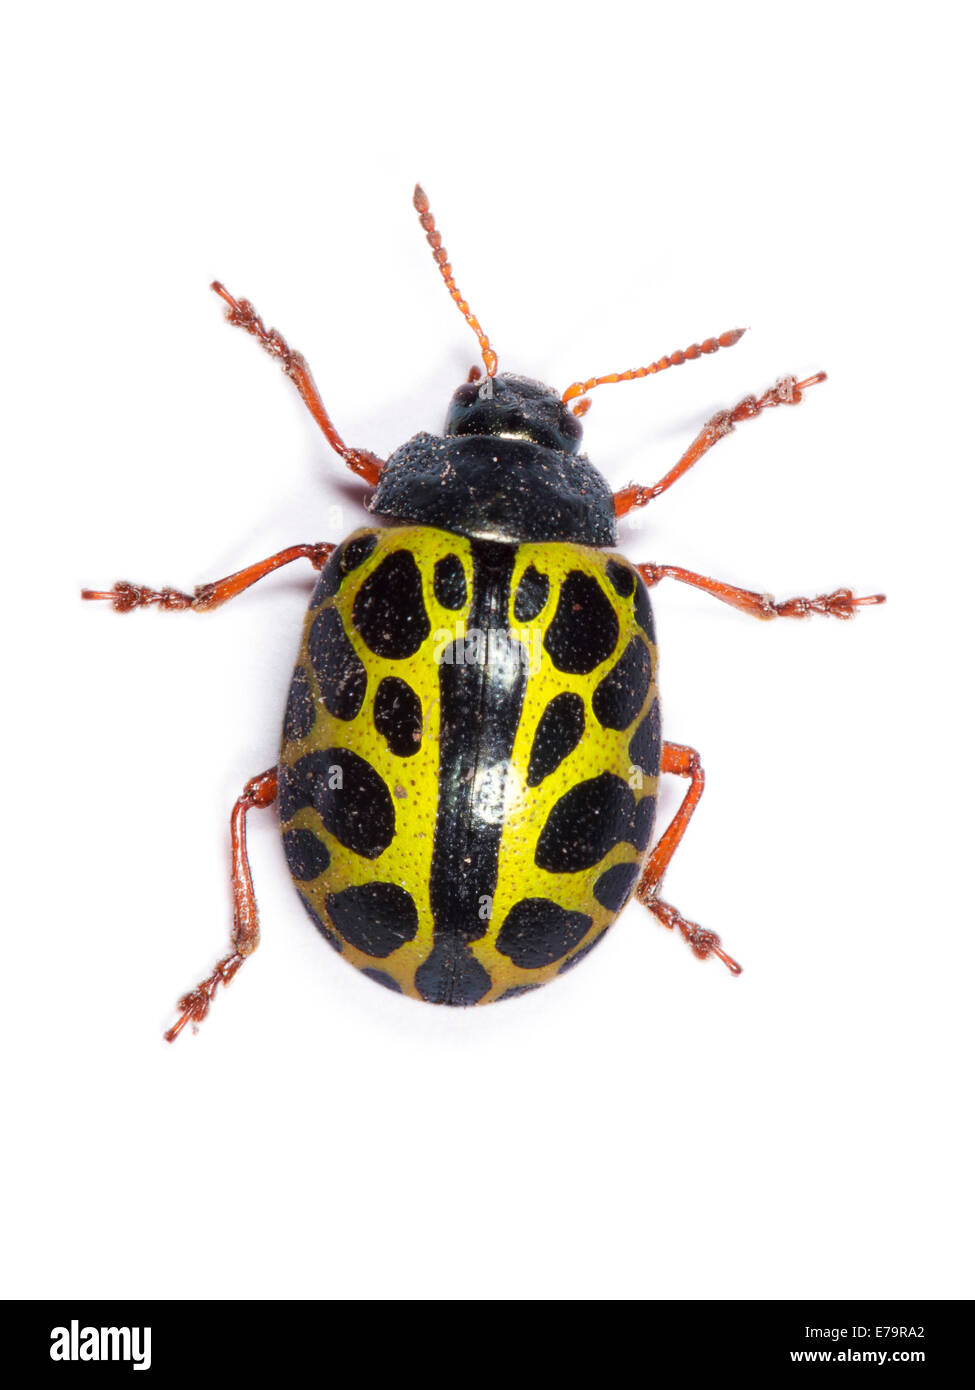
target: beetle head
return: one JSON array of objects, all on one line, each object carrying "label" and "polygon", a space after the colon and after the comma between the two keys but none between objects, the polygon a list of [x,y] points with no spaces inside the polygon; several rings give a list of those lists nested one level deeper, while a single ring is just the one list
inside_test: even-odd
[{"label": "beetle head", "polygon": [[561,400],[558,393],[539,382],[512,374],[503,373],[480,382],[467,382],[454,392],[447,414],[444,431],[447,437],[470,435],[519,439],[571,454],[577,452],[582,434],[581,423]]}]

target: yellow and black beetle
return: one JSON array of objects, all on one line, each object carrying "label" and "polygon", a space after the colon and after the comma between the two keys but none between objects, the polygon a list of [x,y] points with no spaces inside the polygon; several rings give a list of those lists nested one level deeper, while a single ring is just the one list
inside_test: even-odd
[{"label": "yellow and black beetle", "polygon": [[[119,612],[143,605],[209,611],[282,565],[306,557],[321,573],[310,603],[287,703],[279,764],[248,782],[231,815],[234,915],[231,952],[181,1004],[167,1040],[205,1016],[217,987],[231,979],[259,940],[257,911],[246,851],[246,812],[277,803],[286,859],[304,905],[316,927],[347,960],[386,988],[430,1002],[459,1005],[493,1002],[532,990],[573,966],[594,947],[633,893],[666,927],[677,928],[701,958],[714,954],[739,973],[715,934],[688,921],[659,897],[660,882],[703,791],[704,774],[694,749],[661,741],[656,645],[648,589],[665,577],[680,579],[762,619],[820,613],[846,618],[883,595],[855,599],[849,589],[781,603],[672,566],[634,565],[614,552],[617,518],[662,493],[736,424],[772,406],[797,403],[822,373],[799,383],[793,376],[713,417],[674,467],[656,485],[613,491],[579,449],[588,391],[601,384],[645,376],[737,343],[743,330],[727,332],[641,368],[575,383],[561,395],[535,381],[497,372],[497,356],[457,288],[425,195],[418,186],[413,201],[449,292],[477,335],[484,363],[452,397],[443,436],[419,433],[385,460],[345,445],[328,416],[305,361],[243,301],[215,283],[228,315],[278,358],[335,450],[374,489],[365,505],[380,524],[359,530],[340,544],[300,544],[190,594],[123,583],[82,596],[110,600]],[[659,774],[689,778],[689,788],[674,819],[650,852]]]}]

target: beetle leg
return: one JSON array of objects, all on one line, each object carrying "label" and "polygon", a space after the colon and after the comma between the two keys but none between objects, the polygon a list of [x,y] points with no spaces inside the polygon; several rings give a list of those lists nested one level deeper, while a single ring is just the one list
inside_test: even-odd
[{"label": "beetle leg", "polygon": [[636,566],[649,587],[654,587],[662,578],[670,577],[709,593],[745,613],[766,620],[782,617],[804,617],[814,613],[848,619],[854,617],[858,607],[884,603],[887,596],[879,594],[855,598],[849,588],[843,588],[812,598],[799,597],[776,603],[770,595],[744,590],[675,566],[650,564]]},{"label": "beetle leg", "polygon": [[192,609],[198,612],[208,611],[236,596],[276,569],[297,559],[308,558],[317,569],[322,569],[336,546],[326,542],[292,546],[223,579],[196,587],[192,595],[170,588],[156,591],[121,580],[110,591],[81,590],[81,598],[88,600],[109,600],[116,611],[123,612],[134,608],[158,603],[161,609],[170,611]]},{"label": "beetle leg", "polygon": [[254,336],[268,353],[279,360],[285,373],[295,385],[302,399],[331,446],[351,470],[373,486],[377,483],[385,462],[369,451],[349,448],[338,434],[325,408],[307,363],[301,354],[293,351],[276,329],[266,329],[254,306],[246,299],[236,300],[219,281],[213,281],[210,288],[222,298],[228,307],[226,313],[227,320]]},{"label": "beetle leg", "polygon": [[805,389],[826,379],[823,371],[799,383],[793,375],[782,378],[760,397],[747,396],[730,410],[720,411],[710,419],[678,462],[661,480],[648,488],[632,484],[613,494],[616,516],[623,516],[633,509],[645,505],[665,491],[695,464],[710,448],[734,429],[736,424],[759,414],[762,410],[784,404],[799,404]]},{"label": "beetle leg", "polygon": [[258,913],[246,847],[246,814],[253,808],[266,808],[274,803],[277,793],[277,770],[276,766],[250,780],[235,803],[231,818],[232,889],[234,906],[231,939],[233,951],[218,963],[211,974],[194,989],[180,999],[177,1006],[181,1012],[177,1021],[164,1035],[166,1041],[173,1042],[188,1022],[195,1028],[206,1016],[215,993],[220,984],[228,985],[247,957],[255,950],[260,940]]},{"label": "beetle leg", "polygon": [[662,745],[660,771],[690,779],[690,785],[677,812],[649,857],[635,892],[636,898],[656,916],[665,927],[678,929],[697,956],[703,959],[715,954],[733,974],[741,974],[741,967],[721,949],[719,937],[713,932],[685,919],[675,908],[659,899],[658,892],[662,878],[687,828],[694,811],[703,793],[705,778],[699,755],[693,748],[666,742]]}]

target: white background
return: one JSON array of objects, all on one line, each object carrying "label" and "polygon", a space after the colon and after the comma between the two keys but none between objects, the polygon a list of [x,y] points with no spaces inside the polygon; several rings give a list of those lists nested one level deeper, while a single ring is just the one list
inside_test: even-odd
[{"label": "white background", "polygon": [[[6,679],[3,1290],[7,1296],[741,1298],[971,1296],[971,303],[964,8],[946,4],[547,5],[499,0],[489,6],[166,5],[53,5],[8,16],[4,63],[4,644]],[[271,765],[312,571],[295,565],[214,615],[114,614],[77,596],[120,578],[192,588],[298,541],[334,540],[361,523],[360,486],[327,449],[290,385],[249,339],[227,327],[207,283],[218,275],[305,352],[346,441],[385,455],[417,429],[436,429],[477,348],[438,279],[410,203],[417,177],[429,194],[458,278],[507,368],[555,383],[638,365],[736,325],[751,330],[733,351],[594,395],[584,445],[615,486],[659,478],[710,414],[788,373],[830,372],[802,405],[743,425],[670,493],[624,526],[621,546],[633,560],[672,562],[784,598],[845,585],[890,597],[852,622],[759,623],[670,582],[655,591],[666,735],[701,750],[709,786],[664,889],[685,914],[718,930],[746,973],[704,965],[633,905],[589,962],[554,986],[499,1009],[440,1011],[377,990],[326,949],[298,906],[271,813],[252,815],[250,842],[265,939],[197,1036],[161,1043],[176,1001],[224,953],[229,921],[227,817],[246,779]]]}]

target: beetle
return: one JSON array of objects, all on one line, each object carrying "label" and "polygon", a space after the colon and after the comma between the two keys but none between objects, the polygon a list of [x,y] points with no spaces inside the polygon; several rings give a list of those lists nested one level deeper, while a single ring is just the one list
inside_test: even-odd
[{"label": "beetle", "polygon": [[[470,1005],[523,995],[574,966],[597,944],[632,895],[704,959],[715,955],[736,975],[741,970],[713,932],[687,919],[660,896],[661,881],[704,791],[704,771],[696,750],[661,738],[656,641],[648,589],[670,577],[763,620],[819,614],[845,619],[886,596],[855,597],[849,588],[783,602],[675,566],[632,562],[615,552],[617,519],[659,497],[736,425],[779,405],[796,405],[825,375],[790,377],[712,417],[670,471],[651,487],[633,484],[614,492],[578,447],[593,388],[644,377],[735,345],[745,330],[728,331],[639,368],[576,382],[560,393],[534,380],[498,371],[498,356],[457,286],[427,198],[417,184],[414,205],[446,288],[478,339],[482,361],[452,396],[442,436],[420,432],[386,459],[345,444],[330,419],[307,364],[249,303],[214,282],[229,321],[254,336],[291,379],[334,451],[372,490],[364,504],[374,521],[340,543],[298,544],[191,593],[119,582],[109,591],[82,590],[85,600],[108,600],[117,612],[153,605],[169,611],[209,612],[282,566],[303,558],[318,572],[289,689],[279,761],[246,784],[231,815],[233,922],[230,953],[182,1000],[167,1041],[203,1019],[219,986],[228,984],[259,942],[258,915],[246,847],[246,815],[277,803],[285,855],[302,903],[325,940],[373,981],[397,992],[438,1004]],[[659,777],[674,774],[689,783],[674,818],[651,849]]]}]

